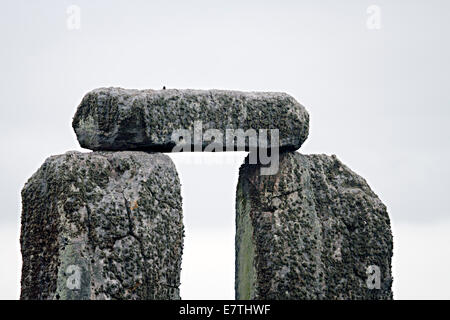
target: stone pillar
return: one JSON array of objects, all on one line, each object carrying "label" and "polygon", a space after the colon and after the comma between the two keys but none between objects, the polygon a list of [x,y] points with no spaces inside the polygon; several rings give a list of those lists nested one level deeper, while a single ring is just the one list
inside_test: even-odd
[{"label": "stone pillar", "polygon": [[63,155],[50,157],[29,180],[22,191],[22,214],[21,247],[23,259],[21,299],[179,299],[180,272],[183,243],[182,204],[179,179],[174,165],[167,155],[138,152],[97,152],[89,153],[69,152]]},{"label": "stone pillar", "polygon": [[260,165],[243,164],[240,169],[236,200],[236,273],[235,290],[237,299],[392,299],[392,286],[391,263],[393,243],[389,217],[385,207],[363,178],[351,171],[334,156],[318,155],[305,155],[295,152],[288,152],[280,155],[279,173],[269,176],[260,175]]}]

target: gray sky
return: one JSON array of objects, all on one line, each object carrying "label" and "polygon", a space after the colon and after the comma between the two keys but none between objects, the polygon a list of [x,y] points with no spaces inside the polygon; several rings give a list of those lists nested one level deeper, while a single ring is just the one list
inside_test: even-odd
[{"label": "gray sky", "polygon": [[[445,296],[450,280],[443,266],[449,266],[450,256],[444,243],[450,243],[448,234],[450,203],[447,199],[450,182],[449,162],[450,78],[450,3],[446,1],[257,1],[171,1],[3,1],[0,13],[0,97],[0,146],[4,156],[0,158],[0,192],[3,208],[0,218],[1,242],[0,297],[17,297],[20,261],[17,250],[17,239],[20,215],[20,191],[28,177],[34,173],[48,156],[80,149],[71,126],[72,116],[83,95],[94,87],[119,86],[127,88],[208,88],[266,91],[283,91],[292,95],[309,110],[311,118],[310,135],[300,152],[335,154],[347,165],[365,178],[387,206],[394,226],[395,297]],[[179,170],[183,186],[186,233],[186,253],[183,265],[182,294],[184,298],[208,297],[233,298],[234,247],[234,194],[238,168],[244,154],[231,155],[233,163],[212,165],[215,156],[190,164],[180,155],[172,156]],[[367,7],[377,5],[381,11],[381,29],[367,29]],[[67,7],[73,4],[81,9],[80,29],[67,29]],[[435,282],[410,283],[410,279],[430,272],[430,266],[417,263],[426,259],[437,267]],[[223,254],[217,254],[212,265],[200,259],[212,242],[223,249]],[[430,245],[415,255],[407,244]]]}]

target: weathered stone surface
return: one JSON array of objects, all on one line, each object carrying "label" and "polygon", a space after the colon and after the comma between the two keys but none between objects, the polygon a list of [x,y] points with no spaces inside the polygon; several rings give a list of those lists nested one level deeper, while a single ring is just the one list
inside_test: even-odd
[{"label": "weathered stone surface", "polygon": [[23,210],[22,214],[21,247],[23,259],[21,299],[179,299],[179,285],[183,239],[182,209],[179,179],[174,165],[167,155],[138,152],[97,152],[89,153],[69,152],[63,155],[50,157],[29,180],[22,191]]},{"label": "weathered stone surface", "polygon": [[[284,93],[254,92],[246,92],[215,90],[138,90],[115,88],[100,88],[86,94],[78,108],[73,121],[73,128],[82,147],[93,150],[141,150],[170,152],[175,145],[171,135],[176,130],[188,130],[192,138],[187,143],[198,146],[201,151],[211,143],[211,139],[206,137],[200,142],[194,139],[194,122],[201,122],[203,131],[210,129],[220,130],[224,135],[223,139],[225,144],[225,129],[256,129],[279,129],[279,148],[286,150],[297,150],[308,136],[309,124],[309,115],[303,106],[290,96]],[[244,147],[248,150],[249,145],[247,140]],[[236,146],[237,142],[231,141],[230,145]],[[272,140],[267,139],[269,148]]]},{"label": "weathered stone surface", "polygon": [[[304,155],[294,152],[280,154],[280,169],[277,175],[261,176],[258,165],[244,164],[240,169],[236,201],[236,281],[235,286],[237,299],[392,299],[391,257],[393,244],[389,218],[385,207],[363,179],[340,162],[335,156],[317,155]],[[380,271],[380,289],[368,289],[367,277],[373,273],[370,266],[377,266]],[[370,286],[376,288],[376,282],[370,278]]]}]

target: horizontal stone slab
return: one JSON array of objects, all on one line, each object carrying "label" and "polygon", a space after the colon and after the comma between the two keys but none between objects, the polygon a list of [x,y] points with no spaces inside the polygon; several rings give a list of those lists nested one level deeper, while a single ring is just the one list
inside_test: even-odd
[{"label": "horizontal stone slab", "polygon": [[80,144],[84,148],[95,150],[140,150],[162,152],[185,151],[221,151],[244,150],[249,151],[252,147],[275,148],[277,143],[281,150],[297,150],[308,137],[309,123],[309,116],[305,108],[292,97],[285,93],[263,92],[247,92],[216,90],[137,90],[117,88],[99,88],[86,94],[78,108],[73,120],[73,126]]},{"label": "horizontal stone slab", "polygon": [[260,175],[261,165],[244,164],[240,170],[236,199],[236,299],[392,299],[392,278],[391,265],[393,242],[389,217],[385,206],[370,188],[364,179],[349,169],[334,156],[318,155],[305,155],[295,152],[280,153],[279,171],[274,175]]},{"label": "horizontal stone slab", "polygon": [[23,262],[21,288],[21,299],[76,299],[180,299],[179,291],[183,237],[182,208],[179,178],[171,158],[163,154],[127,152],[94,152],[88,153],[72,152],[48,158],[35,174],[29,179],[22,191],[22,208],[21,247]]}]

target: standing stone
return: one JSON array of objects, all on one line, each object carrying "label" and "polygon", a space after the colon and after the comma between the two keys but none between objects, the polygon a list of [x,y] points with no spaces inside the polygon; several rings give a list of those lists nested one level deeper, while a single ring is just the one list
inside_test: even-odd
[{"label": "standing stone", "polygon": [[340,162],[335,156],[317,155],[304,155],[294,152],[280,154],[280,164],[278,174],[270,176],[260,175],[260,166],[244,164],[240,169],[236,200],[236,276],[235,289],[237,299],[392,299],[391,261],[393,244],[389,217],[383,204],[364,180]]},{"label": "standing stone", "polygon": [[[223,141],[224,149],[227,143],[235,149],[242,148],[249,151],[249,141],[242,144],[237,140],[227,140],[226,129],[246,131],[253,128],[258,134],[260,129],[279,129],[279,147],[283,150],[297,150],[308,137],[309,123],[309,116],[305,108],[290,96],[284,93],[262,92],[247,92],[216,90],[136,90],[116,88],[99,88],[86,94],[78,108],[72,124],[80,144],[83,148],[94,150],[143,150],[161,152],[171,152],[177,141],[172,139],[173,131],[184,130],[183,145],[190,147],[190,151],[201,151],[213,142]],[[202,133],[209,129],[215,129],[221,132],[222,137],[201,137]],[[269,138],[265,140],[270,149],[272,141],[269,130]],[[194,139],[194,135],[201,139]]]},{"label": "standing stone", "polygon": [[167,155],[138,152],[97,152],[89,153],[69,152],[63,155],[51,156],[29,180],[22,191],[23,209],[22,213],[21,248],[23,259],[21,299],[179,299],[179,286],[183,238],[182,209],[179,179],[174,165]]}]

